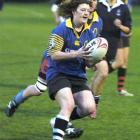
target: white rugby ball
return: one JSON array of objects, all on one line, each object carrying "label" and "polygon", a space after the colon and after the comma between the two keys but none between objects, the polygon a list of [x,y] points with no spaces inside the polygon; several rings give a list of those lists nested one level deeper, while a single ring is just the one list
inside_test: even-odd
[{"label": "white rugby ball", "polygon": [[93,66],[94,65],[100,61],[104,58],[107,52],[108,48],[108,43],[106,39],[102,37],[98,37],[96,38],[91,40],[86,46],[87,49],[88,47],[90,51],[91,50],[89,61],[89,64],[90,62]]}]

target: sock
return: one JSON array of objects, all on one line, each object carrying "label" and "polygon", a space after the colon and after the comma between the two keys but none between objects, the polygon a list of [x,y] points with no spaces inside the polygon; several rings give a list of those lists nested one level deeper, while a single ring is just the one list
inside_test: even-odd
[{"label": "sock", "polygon": [[82,118],[78,113],[78,109],[79,108],[75,107],[72,112],[70,118],[70,120],[74,120]]},{"label": "sock", "polygon": [[95,95],[94,98],[96,105],[96,107],[99,103],[101,95]]},{"label": "sock", "polygon": [[118,71],[118,75],[117,73],[118,78],[117,85],[117,91],[119,92],[124,89],[125,78],[127,69],[125,68],[119,68]]},{"label": "sock", "polygon": [[69,119],[64,116],[60,115],[57,115],[55,119],[55,122],[53,130],[53,140],[63,140],[64,134],[65,134],[65,130],[67,127],[69,120]]},{"label": "sock", "polygon": [[27,98],[23,97],[23,91],[25,90],[20,91],[20,92],[15,95],[17,96],[14,96],[13,100],[14,100],[17,105],[18,105],[25,101]]}]

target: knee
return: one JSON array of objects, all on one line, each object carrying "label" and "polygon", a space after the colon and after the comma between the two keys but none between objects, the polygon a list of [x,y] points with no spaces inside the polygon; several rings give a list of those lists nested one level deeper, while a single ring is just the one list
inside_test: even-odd
[{"label": "knee", "polygon": [[115,61],[116,65],[116,68],[119,68],[123,66],[125,62],[124,61],[123,59],[119,59]]},{"label": "knee", "polygon": [[103,79],[106,79],[108,76],[108,65],[106,61],[104,60],[100,62],[97,66],[97,67],[96,71],[99,76]]},{"label": "knee", "polygon": [[72,112],[75,106],[74,101],[69,100],[69,102],[68,100],[65,106],[68,111],[68,112]]},{"label": "knee", "polygon": [[96,106],[97,105],[93,104],[91,105],[90,105],[88,109],[88,113],[89,115],[94,112],[96,112]]},{"label": "knee", "polygon": [[122,67],[124,64],[123,60],[122,62],[121,60],[118,64],[118,67]]},{"label": "knee", "polygon": [[47,85],[43,83],[42,83],[39,81],[38,80],[34,86],[36,90],[36,96],[42,95],[40,94],[44,92],[47,90]]},{"label": "knee", "polygon": [[104,71],[103,70],[100,74],[100,76],[102,79],[106,79],[108,76],[108,70]]},{"label": "knee", "polygon": [[82,112],[83,116],[86,116],[91,114],[91,113],[96,111],[96,107],[95,103],[88,103],[87,105],[83,106],[82,105],[82,109],[81,107],[83,114]]}]

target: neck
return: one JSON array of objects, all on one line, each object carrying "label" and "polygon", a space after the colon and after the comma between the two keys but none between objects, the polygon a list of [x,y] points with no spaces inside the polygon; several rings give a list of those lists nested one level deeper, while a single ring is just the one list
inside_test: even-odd
[{"label": "neck", "polygon": [[118,1],[116,0],[107,0],[107,2],[108,2],[110,6],[112,6]]},{"label": "neck", "polygon": [[75,22],[73,22],[73,27],[75,30],[79,32],[80,31],[81,31],[84,25],[82,24],[78,24]]}]

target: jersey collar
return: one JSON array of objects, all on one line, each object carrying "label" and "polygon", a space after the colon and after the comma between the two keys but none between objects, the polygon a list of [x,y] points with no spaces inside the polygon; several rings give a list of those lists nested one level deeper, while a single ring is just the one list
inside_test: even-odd
[{"label": "jersey collar", "polygon": [[118,1],[111,7],[109,5],[107,1],[108,0],[99,0],[99,2],[106,6],[109,13],[112,9],[113,9],[121,5],[121,4],[125,4],[120,0],[116,0]]},{"label": "jersey collar", "polygon": [[92,15],[93,15],[93,20],[91,21],[95,22],[98,22],[99,21],[99,17],[96,11],[94,11]]},{"label": "jersey collar", "polygon": [[[72,25],[71,17],[70,19],[69,17],[66,21],[66,27],[73,29],[74,29]],[[87,23],[86,23],[84,27],[83,31],[91,28],[90,27]]]}]

